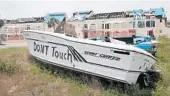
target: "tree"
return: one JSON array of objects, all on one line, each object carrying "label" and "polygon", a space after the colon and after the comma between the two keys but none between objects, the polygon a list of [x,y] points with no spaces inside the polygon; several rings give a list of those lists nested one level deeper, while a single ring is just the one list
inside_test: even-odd
[{"label": "tree", "polygon": [[59,20],[58,20],[55,18],[50,18],[50,19],[47,23],[49,28],[52,28],[52,26],[55,32],[55,28],[56,30],[58,23],[59,25]]},{"label": "tree", "polygon": [[[3,25],[4,27],[4,20],[0,19],[0,27],[1,29]],[[3,35],[1,33],[0,36],[0,45],[2,42],[1,43],[2,39],[4,41],[5,40]]]},{"label": "tree", "polygon": [[0,20],[0,27],[1,29],[3,25],[4,27],[4,20]]}]

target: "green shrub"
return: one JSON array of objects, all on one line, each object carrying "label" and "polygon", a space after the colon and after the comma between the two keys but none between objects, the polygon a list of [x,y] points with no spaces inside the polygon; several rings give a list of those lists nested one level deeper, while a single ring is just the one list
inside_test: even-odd
[{"label": "green shrub", "polygon": [[30,70],[34,75],[38,75],[42,77],[41,78],[50,82],[53,81],[55,81],[55,76],[53,76],[53,74],[49,71],[46,69],[45,68],[41,69],[40,66],[33,64],[30,66]]},{"label": "green shrub", "polygon": [[15,74],[13,73],[19,72],[20,68],[20,66],[16,64],[14,60],[7,60],[9,61],[5,60],[1,60],[0,58],[0,73],[10,75]]}]

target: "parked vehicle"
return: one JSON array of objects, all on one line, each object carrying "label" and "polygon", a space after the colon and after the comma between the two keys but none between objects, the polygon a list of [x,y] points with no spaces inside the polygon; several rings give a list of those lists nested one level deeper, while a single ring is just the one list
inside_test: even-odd
[{"label": "parked vehicle", "polygon": [[114,39],[126,42],[126,44],[129,44],[134,45],[139,48],[143,49],[147,51],[153,55],[155,56],[156,51],[156,47],[158,43],[156,40],[152,40],[152,37],[148,36],[141,36],[137,35],[139,36],[128,37],[124,37],[114,38]]}]

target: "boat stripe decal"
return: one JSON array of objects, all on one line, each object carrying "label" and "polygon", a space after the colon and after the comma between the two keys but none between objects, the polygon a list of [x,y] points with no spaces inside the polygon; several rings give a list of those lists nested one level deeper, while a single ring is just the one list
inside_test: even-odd
[{"label": "boat stripe decal", "polygon": [[72,46],[67,46],[70,51],[71,51],[74,56],[74,57],[78,58],[75,60],[82,62],[82,61],[78,55],[76,53],[71,47]]},{"label": "boat stripe decal", "polygon": [[69,49],[71,48],[68,48],[72,55],[73,55],[74,59],[74,60],[78,61],[78,58],[77,60],[76,56],[72,50]]},{"label": "boat stripe decal", "polygon": [[[108,68],[120,70],[128,72],[141,72],[143,71],[138,71],[130,70],[119,68],[114,67],[100,64],[89,62],[85,60],[86,62],[87,63],[99,66],[108,67]],[[61,44],[52,42],[47,42],[45,43],[50,43],[59,45],[68,46],[68,45]],[[26,39],[38,41],[42,42],[46,42],[44,41],[35,39],[27,38]],[[74,56],[74,55],[73,54],[73,56]]]},{"label": "boat stripe decal", "polygon": [[79,54],[80,53],[76,51],[78,50],[76,50],[71,46],[70,46],[74,51],[81,59],[83,61],[87,63],[87,61]]},{"label": "boat stripe decal", "polygon": [[78,61],[78,59],[72,50],[67,46],[72,55],[73,55],[74,59],[74,60]]},{"label": "boat stripe decal", "polygon": [[82,62],[83,62],[82,58],[79,56],[77,51],[71,46],[69,46],[73,51],[79,59],[81,63]]}]

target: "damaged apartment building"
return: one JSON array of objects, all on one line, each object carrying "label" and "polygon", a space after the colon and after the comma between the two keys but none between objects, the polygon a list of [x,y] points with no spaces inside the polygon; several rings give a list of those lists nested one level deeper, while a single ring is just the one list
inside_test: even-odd
[{"label": "damaged apartment building", "polygon": [[[78,27],[80,28],[78,33],[79,37],[87,38],[103,36],[119,37],[123,36],[142,35],[149,35],[155,37],[159,36],[160,35],[169,35],[168,31],[169,29],[167,19],[164,8],[154,8],[147,10],[137,9],[130,11],[115,12],[105,13],[99,13],[95,14],[91,11],[82,13],[83,12],[77,12],[76,17],[74,13],[73,16],[73,18],[71,22],[76,26],[80,26]],[[82,14],[77,14],[80,13]]]},{"label": "damaged apartment building", "polygon": [[[68,35],[74,35],[75,37],[84,38],[89,38],[106,36],[115,37],[127,37],[135,35],[149,35],[153,37],[157,37],[161,35],[166,35],[170,37],[169,31],[170,27],[170,23],[167,19],[165,9],[163,8],[152,8],[148,10],[138,9],[136,9],[129,11],[114,12],[104,13],[96,13],[91,10],[89,11],[81,11],[73,12],[71,18],[68,18],[67,14],[64,12],[48,13],[44,16],[40,17],[22,18],[21,18],[14,20],[4,20],[5,24],[4,25],[1,29],[1,33],[4,33],[8,39],[19,39],[23,38],[21,32],[23,30],[35,30],[52,32],[56,32],[60,31],[64,32]],[[59,26],[62,28],[57,28]],[[62,25],[61,27],[61,23],[62,21]]]}]

